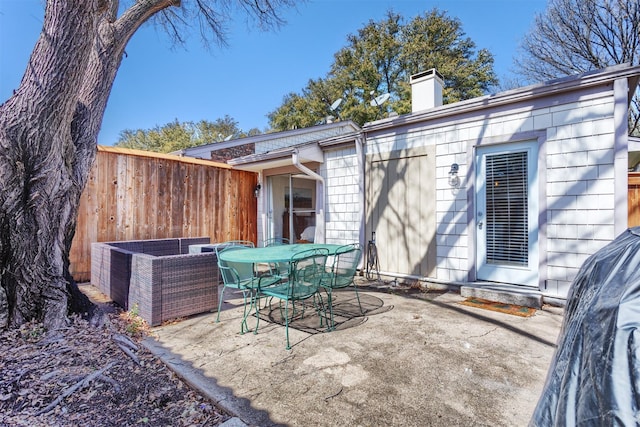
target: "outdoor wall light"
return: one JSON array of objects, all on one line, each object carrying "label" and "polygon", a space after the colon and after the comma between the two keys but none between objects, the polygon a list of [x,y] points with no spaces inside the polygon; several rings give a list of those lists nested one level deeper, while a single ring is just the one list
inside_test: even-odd
[{"label": "outdoor wall light", "polygon": [[257,199],[258,198],[260,193],[261,187],[261,185],[259,184],[257,184],[254,190],[254,195]]},{"label": "outdoor wall light", "polygon": [[458,175],[459,167],[458,163],[453,163],[449,172],[449,184],[451,187],[458,188],[460,184],[460,179]]}]

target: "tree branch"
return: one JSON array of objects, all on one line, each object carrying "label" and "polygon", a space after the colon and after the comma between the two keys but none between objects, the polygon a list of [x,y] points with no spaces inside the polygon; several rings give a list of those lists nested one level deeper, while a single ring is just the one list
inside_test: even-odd
[{"label": "tree branch", "polygon": [[155,14],[171,6],[179,7],[181,4],[181,0],[139,0],[123,13],[121,17],[115,22],[115,27],[116,37],[124,46],[139,27]]},{"label": "tree branch", "polygon": [[111,362],[103,368],[88,375],[71,387],[68,388],[52,402],[44,408],[37,412],[36,415],[41,415],[49,412],[53,409],[65,398],[71,395],[76,391],[85,387],[92,381],[97,377],[99,377],[106,371],[116,364],[115,362]]}]

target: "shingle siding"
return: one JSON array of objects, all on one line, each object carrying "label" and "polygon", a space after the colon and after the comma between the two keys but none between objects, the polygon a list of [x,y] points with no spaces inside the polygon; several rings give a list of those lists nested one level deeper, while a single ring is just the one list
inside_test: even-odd
[{"label": "shingle siding", "polygon": [[326,234],[326,242],[338,244],[358,242],[361,218],[359,165],[355,148],[349,148],[325,152],[325,161],[320,168],[320,173],[325,180],[325,202],[326,210],[325,214],[326,222],[325,228]]},{"label": "shingle siding", "polygon": [[595,99],[552,108],[553,126],[547,130],[546,153],[547,239],[547,291],[553,294],[564,296],[584,260],[615,237],[614,224],[615,203],[614,192],[614,152],[613,97]]},{"label": "shingle siding", "polygon": [[[474,160],[474,146],[522,140],[539,140],[544,146],[542,168],[538,172],[546,174],[540,194],[544,195],[540,208],[546,211],[546,236],[542,235],[547,248],[544,290],[554,295],[565,296],[571,282],[585,259],[614,238],[614,137],[613,98],[610,91],[598,97],[591,95],[584,101],[574,96],[563,104],[548,106],[543,100],[529,106],[511,110],[504,108],[486,112],[480,116],[466,118],[421,128],[417,126],[404,132],[373,135],[367,138],[367,154],[388,152],[408,148],[412,142],[436,145],[436,202],[437,279],[463,282],[469,280],[470,259],[475,257],[469,227],[473,200],[468,200],[467,190],[475,188],[474,177],[469,175],[469,162]],[[449,183],[449,173],[452,162],[459,165],[460,189],[452,189]]]}]

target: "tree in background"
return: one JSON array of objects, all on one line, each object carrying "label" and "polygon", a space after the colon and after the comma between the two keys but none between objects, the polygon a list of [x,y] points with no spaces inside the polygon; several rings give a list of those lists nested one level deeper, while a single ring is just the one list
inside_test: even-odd
[{"label": "tree in background", "polygon": [[282,23],[277,13],[279,7],[295,5],[293,0],[200,0],[183,4],[178,0],[140,0],[128,3],[128,8],[120,7],[119,0],[47,0],[45,9],[43,27],[20,85],[6,102],[0,106],[0,327],[17,326],[31,320],[42,321],[46,328],[57,328],[64,324],[70,311],[90,309],[89,299],[83,298],[69,273],[69,252],[74,234],[80,197],[96,155],[97,139],[108,98],[128,41],[142,24],[153,18],[180,42],[189,25],[193,25],[207,40],[224,43],[224,25],[235,11],[234,7],[254,18],[258,28],[269,29]]},{"label": "tree in background", "polygon": [[[238,127],[238,122],[226,114],[224,118],[219,118],[212,122],[202,120],[194,124],[195,129],[195,137],[192,146],[198,146],[242,137],[258,135],[262,133],[258,128],[252,128],[245,132]],[[179,147],[183,149],[188,147]]]},{"label": "tree in background", "polygon": [[[536,16],[534,25],[522,42],[522,56],[516,60],[517,72],[531,82],[539,82],[625,63],[636,65],[640,64],[640,2],[635,0],[550,0],[546,12]],[[630,109],[629,130],[631,134],[640,135],[640,94],[637,90]]]},{"label": "tree in background", "polygon": [[114,145],[118,147],[157,152],[168,153],[180,149],[190,147],[194,138],[195,130],[192,122],[181,123],[176,119],[175,121],[149,130],[131,130],[127,129],[120,132],[119,139]]},{"label": "tree in background", "polygon": [[[475,43],[465,35],[460,21],[437,9],[434,9],[404,24],[401,16],[389,10],[385,19],[378,22],[371,21],[354,35],[348,35],[346,46],[334,55],[334,62],[325,78],[310,81],[300,94],[291,93],[285,96],[282,105],[268,115],[271,128],[279,130],[306,127],[326,121],[328,116],[341,120],[349,119],[361,125],[368,121],[374,120],[392,112],[403,114],[411,111],[410,75],[435,67],[444,77],[445,83],[443,102],[448,103],[483,95],[497,82],[493,67],[493,55],[484,48],[476,52]],[[390,93],[390,100],[379,108],[370,104],[374,96]],[[338,98],[343,101],[335,111],[330,108]]]},{"label": "tree in background", "polygon": [[119,141],[114,145],[119,147],[166,153],[173,152],[188,148],[222,141],[227,139],[260,134],[259,129],[252,129],[246,134],[238,128],[238,123],[229,116],[226,116],[222,119],[218,119],[214,122],[202,120],[196,123],[192,122],[179,122],[177,119],[170,123],[147,130],[125,130],[120,132]]}]

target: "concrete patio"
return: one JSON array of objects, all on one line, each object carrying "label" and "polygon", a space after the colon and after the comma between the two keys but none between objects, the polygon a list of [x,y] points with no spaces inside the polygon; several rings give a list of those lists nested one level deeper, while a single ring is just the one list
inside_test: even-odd
[{"label": "concrete patio", "polygon": [[563,313],[561,308],[546,306],[532,317],[526,318],[461,305],[462,297],[456,292],[402,292],[393,288],[383,291],[369,287],[361,289],[361,299],[367,315],[358,317],[352,290],[340,291],[337,298],[340,324],[336,330],[328,333],[317,327],[318,318],[311,314],[290,330],[292,350],[285,350],[285,331],[282,325],[261,320],[258,333],[239,334],[242,309],[242,296],[225,292],[225,304],[218,324],[214,312],[154,328],[145,345],[192,385],[204,392],[221,407],[237,417],[236,423],[260,426],[280,425],[297,426],[368,426],[379,425],[410,426],[443,425],[510,426],[527,424],[541,392],[561,325]]}]

